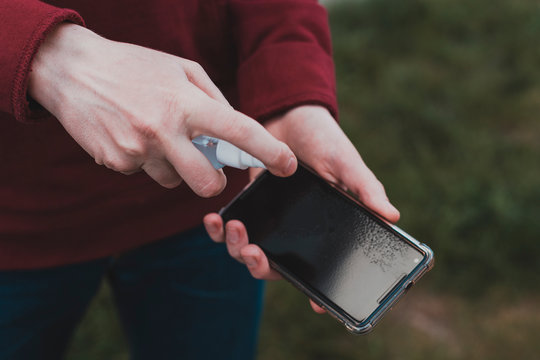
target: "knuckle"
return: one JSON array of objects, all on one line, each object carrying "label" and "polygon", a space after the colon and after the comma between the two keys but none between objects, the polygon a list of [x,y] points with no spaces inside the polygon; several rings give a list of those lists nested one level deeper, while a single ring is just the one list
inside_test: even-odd
[{"label": "knuckle", "polygon": [[194,73],[202,74],[206,75],[206,73],[203,67],[199,63],[195,62],[193,62],[192,68]]},{"label": "knuckle", "polygon": [[128,158],[135,158],[135,159],[143,157],[145,154],[145,148],[140,141],[128,140],[122,140],[117,142],[117,146],[123,155]]},{"label": "knuckle", "polygon": [[95,156],[94,159],[96,164],[101,166],[104,165],[103,157],[101,156]]},{"label": "knuckle", "polygon": [[133,162],[122,158],[112,157],[106,157],[102,159],[102,161],[104,166],[112,170],[123,173],[132,173],[136,171],[137,167]]},{"label": "knuckle", "polygon": [[184,74],[189,82],[196,83],[198,78],[199,79],[202,77],[207,77],[207,75],[203,67],[198,63],[194,61],[189,60],[185,60],[183,63]]},{"label": "knuckle", "polygon": [[97,145],[96,149],[91,149],[89,152],[92,157],[93,157],[96,164],[101,166],[104,165],[104,154],[106,154],[106,153],[105,149],[101,146]]},{"label": "knuckle", "polygon": [[[151,141],[158,138],[159,132],[159,126],[154,122],[144,121],[140,121],[135,125],[136,131],[140,138],[147,141]],[[124,141],[124,144],[131,146],[127,146],[128,149],[132,147],[138,147],[142,144],[135,144],[131,141]]]},{"label": "knuckle", "polygon": [[190,71],[198,73],[205,73],[204,69],[203,68],[198,62],[190,60],[186,60],[186,66]]}]

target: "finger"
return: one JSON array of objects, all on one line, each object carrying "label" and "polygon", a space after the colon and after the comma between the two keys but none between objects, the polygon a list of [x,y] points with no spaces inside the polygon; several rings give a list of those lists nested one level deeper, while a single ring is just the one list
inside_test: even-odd
[{"label": "finger", "polygon": [[206,215],[203,219],[203,223],[207,232],[212,240],[216,242],[220,243],[225,241],[225,237],[223,227],[223,221],[220,215],[216,213],[211,213]]},{"label": "finger", "polygon": [[141,168],[153,179],[162,186],[171,189],[178,186],[182,182],[182,178],[178,174],[172,165],[167,161],[163,159],[153,159],[145,161]]},{"label": "finger", "polygon": [[264,171],[262,168],[250,168],[249,171],[249,183],[253,182],[257,177],[260,173]]},{"label": "finger", "polygon": [[122,174],[127,175],[133,175],[133,174],[141,172],[144,169],[140,168],[138,169],[136,169],[128,171],[121,171]]},{"label": "finger", "polygon": [[226,184],[226,178],[222,170],[216,170],[209,161],[190,141],[186,141],[175,137],[167,138],[165,147],[166,157],[179,175],[196,194],[202,197],[210,197],[218,195],[224,188]]},{"label": "finger", "polygon": [[351,188],[351,191],[359,195],[360,200],[368,207],[389,221],[393,223],[397,222],[400,217],[400,213],[390,202],[385,192],[383,185],[373,176],[364,185]]},{"label": "finger", "polygon": [[315,312],[319,314],[323,314],[326,313],[326,310],[318,305],[312,300],[310,299],[309,301],[312,308]]},{"label": "finger", "polygon": [[243,223],[237,220],[232,220],[226,223],[225,230],[226,235],[225,237],[228,251],[230,256],[243,263],[244,262],[240,254],[241,249],[247,245],[248,245],[248,237],[247,232]]},{"label": "finger", "polygon": [[360,201],[370,209],[377,213],[392,223],[398,222],[400,216],[399,212],[390,202],[387,196],[383,185],[375,176],[371,171],[360,158],[360,161],[355,161],[355,166],[341,164],[338,178],[342,179],[343,185],[358,196]]},{"label": "finger", "polygon": [[[194,103],[187,121],[187,127],[191,130],[193,138],[199,135],[210,135],[225,140],[235,145],[263,162],[272,173],[279,176],[290,176],[295,172],[297,165],[296,157],[287,145],[273,137],[261,124],[239,112],[207,97],[203,97]],[[195,88],[194,92],[201,91]]]},{"label": "finger", "polygon": [[189,81],[199,88],[209,96],[215,100],[225,105],[230,106],[228,102],[224,96],[218,88],[212,81],[204,70],[201,65],[193,61],[185,60],[183,62],[183,68]]},{"label": "finger", "polygon": [[254,278],[268,280],[277,280],[282,278],[280,274],[271,268],[267,258],[263,252],[257,245],[250,244],[241,248],[240,254],[243,260],[251,274]]}]

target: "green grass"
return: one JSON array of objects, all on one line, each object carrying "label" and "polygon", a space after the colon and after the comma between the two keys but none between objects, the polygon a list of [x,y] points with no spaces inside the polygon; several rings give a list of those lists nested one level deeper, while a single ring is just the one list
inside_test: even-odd
[{"label": "green grass", "polygon": [[[261,338],[259,359],[323,360],[328,359],[537,359],[540,349],[536,336],[540,329],[540,223],[537,219],[540,214],[540,78],[540,6],[533,0],[364,0],[336,4],[330,10],[337,73],[342,125],[369,165],[385,185],[390,198],[403,214],[399,225],[434,249],[437,261],[434,270],[367,336],[351,336],[332,318],[312,313],[304,296],[284,282],[269,284]],[[103,288],[77,332],[68,359],[126,359],[126,348],[107,288]]]}]

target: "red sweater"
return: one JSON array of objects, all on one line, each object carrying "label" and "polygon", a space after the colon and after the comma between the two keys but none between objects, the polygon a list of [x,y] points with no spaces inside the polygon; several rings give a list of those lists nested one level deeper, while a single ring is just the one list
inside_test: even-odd
[{"label": "red sweater", "polygon": [[198,225],[206,213],[218,210],[247,182],[247,172],[227,170],[228,186],[220,196],[210,199],[200,199],[184,184],[173,190],[162,188],[144,173],[126,176],[96,165],[92,158],[67,134],[58,121],[44,111],[31,111],[26,93],[27,80],[33,57],[47,33],[58,23],[68,21],[83,25],[106,38],[141,45],[199,62],[235,108],[257,119],[263,119],[297,105],[309,103],[322,104],[336,114],[335,84],[326,11],[313,0],[120,0],[108,1],[58,0],[47,4],[34,0],[0,0],[0,269],[20,269],[52,266],[82,261],[115,254]]}]

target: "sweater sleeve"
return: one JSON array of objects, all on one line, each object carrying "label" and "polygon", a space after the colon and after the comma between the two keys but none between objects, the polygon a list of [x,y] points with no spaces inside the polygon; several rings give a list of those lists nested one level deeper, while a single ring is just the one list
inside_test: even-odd
[{"label": "sweater sleeve", "polygon": [[0,111],[11,114],[19,121],[28,122],[40,115],[37,113],[33,113],[30,109],[28,100],[26,96],[28,75],[31,70],[31,62],[39,47],[49,31],[56,25],[65,21],[70,21],[83,26],[83,19],[74,11],[55,7],[36,0],[0,0]]},{"label": "sweater sleeve", "polygon": [[230,0],[230,7],[234,34],[237,46],[239,66],[237,77],[240,110],[255,118],[264,118],[301,104],[319,104],[328,108],[335,118],[337,114],[337,107],[335,77],[328,20],[326,10],[314,0]]}]

